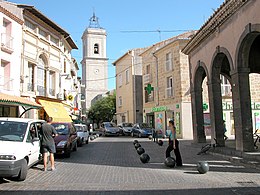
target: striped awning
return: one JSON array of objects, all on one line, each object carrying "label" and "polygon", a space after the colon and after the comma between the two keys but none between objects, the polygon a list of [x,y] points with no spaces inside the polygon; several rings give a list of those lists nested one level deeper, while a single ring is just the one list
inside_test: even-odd
[{"label": "striped awning", "polygon": [[0,93],[0,103],[6,105],[21,106],[33,108],[38,109],[42,107],[41,105],[35,102],[29,100],[23,97],[16,96],[2,93]]}]

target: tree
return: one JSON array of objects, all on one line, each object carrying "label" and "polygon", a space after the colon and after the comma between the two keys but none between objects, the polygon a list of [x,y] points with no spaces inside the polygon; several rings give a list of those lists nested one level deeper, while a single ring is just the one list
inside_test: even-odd
[{"label": "tree", "polygon": [[88,113],[88,118],[93,120],[94,123],[99,124],[102,122],[106,121],[108,122],[112,120],[114,115],[116,111],[116,96],[114,93],[113,95],[109,95],[100,99],[101,100],[96,101],[96,103],[91,106]]}]

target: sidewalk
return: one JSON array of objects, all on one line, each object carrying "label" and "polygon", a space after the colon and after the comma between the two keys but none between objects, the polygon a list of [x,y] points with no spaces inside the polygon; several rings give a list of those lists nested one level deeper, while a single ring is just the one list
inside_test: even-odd
[{"label": "sidewalk", "polygon": [[[235,150],[235,140],[233,139],[228,139],[225,144],[227,145],[224,147],[219,147],[211,148],[207,153],[211,154],[215,156],[219,156],[225,159],[238,164],[241,164],[249,168],[255,168],[260,170],[260,147],[256,150],[252,152],[243,152]],[[208,143],[210,143],[210,140],[207,140],[207,143],[193,143],[193,140],[181,140],[181,144],[182,143],[188,146],[189,145],[189,143],[192,148],[196,148],[198,152],[199,152],[202,147]],[[206,154],[200,154],[202,155],[197,155],[199,156],[204,155]]]}]

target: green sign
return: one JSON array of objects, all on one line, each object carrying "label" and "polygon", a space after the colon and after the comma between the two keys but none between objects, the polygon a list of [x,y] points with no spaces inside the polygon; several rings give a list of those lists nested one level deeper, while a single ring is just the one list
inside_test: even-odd
[{"label": "green sign", "polygon": [[209,110],[208,109],[208,104],[207,103],[203,103],[203,111]]},{"label": "green sign", "polygon": [[154,91],[154,87],[152,87],[150,83],[146,85],[148,86],[144,88],[146,89],[144,90],[146,90],[148,94],[151,94],[152,91]]},{"label": "green sign", "polygon": [[152,108],[152,112],[157,112],[166,111],[167,109],[167,107],[165,106],[161,106],[159,107],[154,107]]}]

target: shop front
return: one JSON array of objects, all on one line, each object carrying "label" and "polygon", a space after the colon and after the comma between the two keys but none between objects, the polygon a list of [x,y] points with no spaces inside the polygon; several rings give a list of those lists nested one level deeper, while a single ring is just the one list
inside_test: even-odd
[{"label": "shop front", "polygon": [[0,116],[3,117],[23,117],[25,113],[26,113],[30,110],[35,109],[41,109],[42,107],[41,105],[26,98],[2,93],[0,93]]},{"label": "shop front", "polygon": [[43,108],[39,110],[39,112],[38,114],[40,119],[46,120],[48,117],[52,117],[54,122],[72,122],[72,120],[68,112],[64,107],[63,103],[60,100],[43,97],[37,97],[36,100],[38,102],[42,105]]}]

